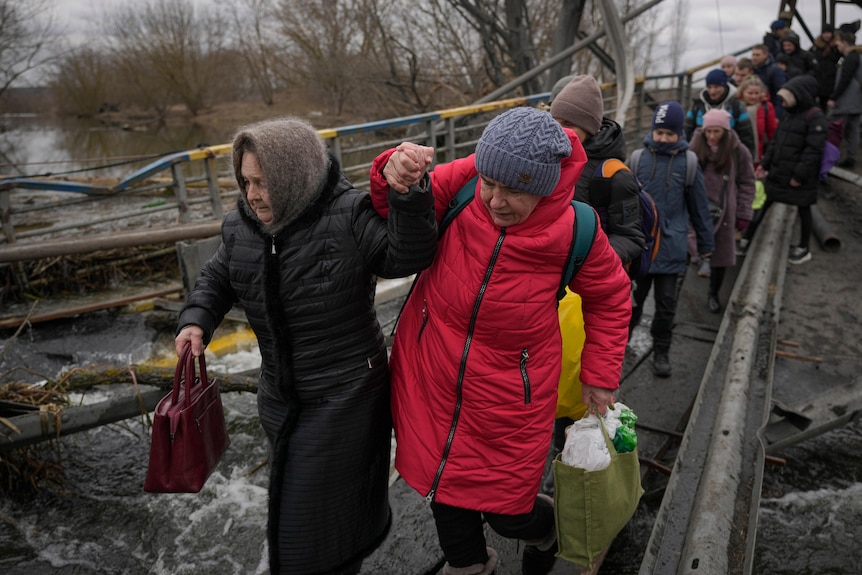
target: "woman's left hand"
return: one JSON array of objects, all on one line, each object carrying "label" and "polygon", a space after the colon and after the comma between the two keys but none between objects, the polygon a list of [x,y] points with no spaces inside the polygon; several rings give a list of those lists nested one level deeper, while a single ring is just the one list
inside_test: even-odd
[{"label": "woman's left hand", "polygon": [[591,409],[594,405],[598,413],[602,415],[606,414],[608,407],[614,403],[614,398],[613,391],[609,389],[589,385],[581,383],[582,393],[582,402]]}]

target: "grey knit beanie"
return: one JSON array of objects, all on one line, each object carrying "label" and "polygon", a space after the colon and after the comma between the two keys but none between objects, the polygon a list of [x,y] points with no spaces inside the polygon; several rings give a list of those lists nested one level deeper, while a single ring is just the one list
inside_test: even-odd
[{"label": "grey knit beanie", "polygon": [[592,76],[586,75],[578,75],[565,85],[556,97],[552,100],[550,111],[552,116],[558,120],[563,120],[582,129],[591,136],[597,133],[601,126],[603,114],[603,100],[600,86]]},{"label": "grey knit beanie", "polygon": [[560,160],[572,154],[571,142],[560,125],[548,113],[529,107],[517,107],[494,118],[485,129],[476,147],[475,165],[478,172],[503,184],[508,187],[538,196],[550,196],[559,181],[561,171]]},{"label": "grey knit beanie", "polygon": [[235,174],[247,212],[254,217],[254,213],[248,206],[241,171],[243,153],[252,152],[258,156],[268,193],[273,215],[272,223],[261,228],[267,233],[276,234],[292,222],[319,196],[326,181],[329,170],[330,160],[325,144],[311,124],[297,117],[284,117],[263,121],[245,126],[239,129],[233,140],[233,163]]}]

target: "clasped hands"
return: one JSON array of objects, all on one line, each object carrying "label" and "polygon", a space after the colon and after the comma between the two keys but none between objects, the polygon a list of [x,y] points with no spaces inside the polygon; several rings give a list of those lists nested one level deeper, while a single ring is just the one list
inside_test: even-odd
[{"label": "clasped hands", "polygon": [[418,185],[433,162],[434,154],[434,148],[420,145],[410,142],[404,142],[398,145],[383,169],[383,175],[390,187],[403,194],[408,192],[411,186]]}]

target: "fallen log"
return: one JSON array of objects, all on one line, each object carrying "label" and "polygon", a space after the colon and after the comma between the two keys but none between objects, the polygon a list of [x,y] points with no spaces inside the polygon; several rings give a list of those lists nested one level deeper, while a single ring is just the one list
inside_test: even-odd
[{"label": "fallen log", "polygon": [[[73,370],[64,375],[58,383],[67,390],[84,390],[103,385],[127,386],[126,395],[87,405],[66,407],[58,405],[40,406],[38,411],[6,418],[0,418],[0,452],[56,439],[62,436],[84,431],[92,428],[149,413],[173,386],[174,369],[145,366],[116,367],[112,366],[93,366]],[[209,373],[218,382],[221,391],[257,391],[257,378],[249,375],[221,374]],[[135,384],[156,387],[141,390]]]},{"label": "fallen log", "polygon": [[[147,365],[116,366],[110,365],[91,365],[87,367],[75,368],[67,372],[57,382],[68,391],[89,389],[101,385],[107,385],[121,383],[128,383],[132,381],[131,371],[134,371],[134,378],[139,385],[148,385],[157,387],[161,390],[168,390],[173,388],[174,369]],[[257,392],[257,377],[246,374],[222,374],[214,373],[208,370],[208,377],[217,381],[221,392]]]}]

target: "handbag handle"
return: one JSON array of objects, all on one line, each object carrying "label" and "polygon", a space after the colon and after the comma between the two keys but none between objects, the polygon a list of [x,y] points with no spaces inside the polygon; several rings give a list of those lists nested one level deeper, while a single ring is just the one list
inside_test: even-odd
[{"label": "handbag handle", "polygon": [[[171,401],[171,405],[176,405],[179,399],[179,393],[183,378],[185,381],[184,392],[186,405],[190,405],[191,401],[191,389],[195,382],[196,377],[195,364],[195,357],[192,352],[190,342],[187,342],[184,346],[178,361],[174,377]],[[204,386],[208,385],[208,381],[204,353],[198,356],[198,365],[200,373],[200,383]]]}]

